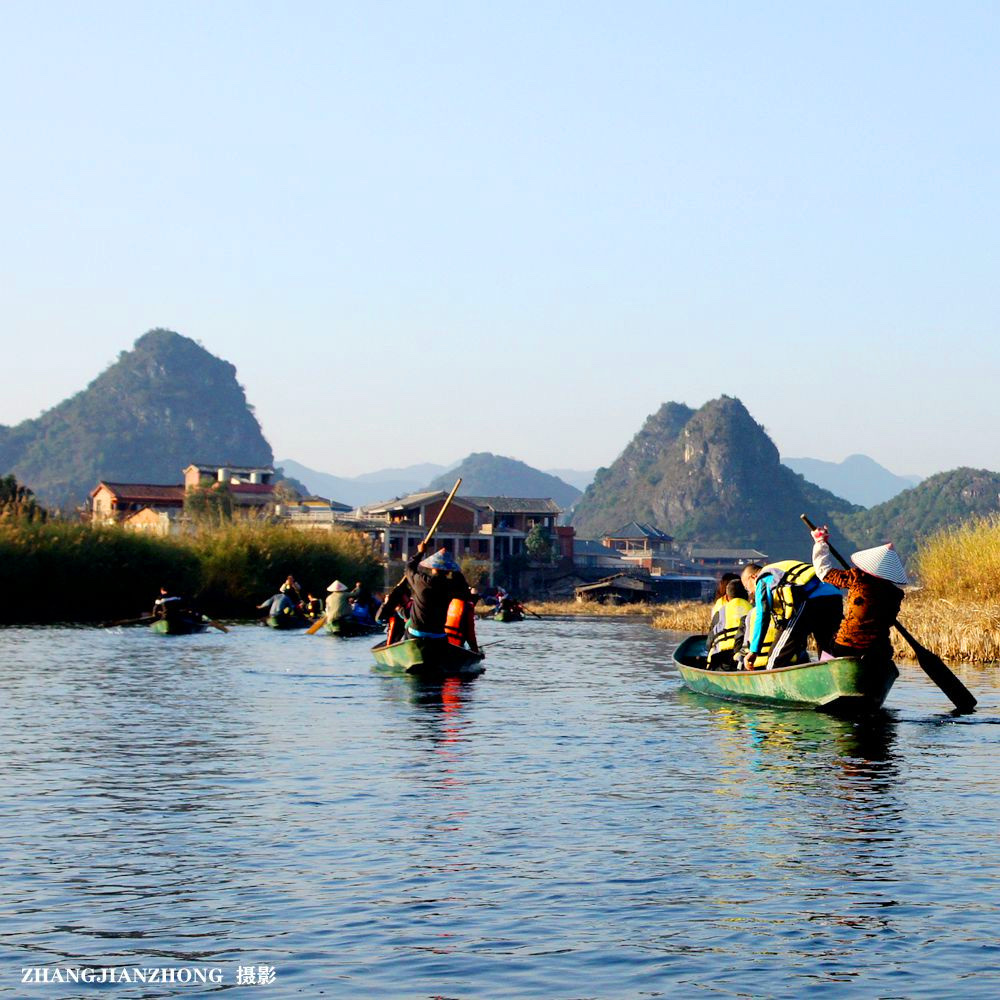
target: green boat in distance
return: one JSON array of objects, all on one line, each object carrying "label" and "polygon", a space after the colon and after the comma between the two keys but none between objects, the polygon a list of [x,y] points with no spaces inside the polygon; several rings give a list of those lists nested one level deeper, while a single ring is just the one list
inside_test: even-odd
[{"label": "green boat in distance", "polygon": [[152,623],[149,627],[151,632],[160,635],[187,635],[204,632],[209,624],[204,621],[191,618],[181,618],[173,620],[160,619]]},{"label": "green boat in distance", "polygon": [[523,621],[525,617],[520,611],[506,610],[498,610],[493,615],[485,616],[499,622],[507,623]]},{"label": "green boat in distance", "polygon": [[445,639],[424,639],[410,638],[388,645],[383,641],[371,649],[376,662],[376,668],[384,672],[403,674],[433,680],[455,677],[465,679],[476,677],[486,671],[482,663],[486,655],[452,643]]},{"label": "green boat in distance", "polygon": [[873,712],[880,708],[899,674],[893,660],[871,661],[848,657],[802,663],[778,668],[753,671],[706,670],[706,635],[693,635],[683,641],[673,654],[674,662],[685,685],[691,690],[723,699],[752,703],[806,708],[838,714],[858,715]]},{"label": "green boat in distance", "polygon": [[281,615],[277,616],[268,616],[267,621],[267,625],[271,628],[281,630],[288,630],[306,628],[310,623],[302,615]]},{"label": "green boat in distance", "polygon": [[370,624],[349,618],[336,619],[331,622],[326,622],[324,627],[330,635],[346,638],[374,635],[385,631],[385,626],[381,624]]}]

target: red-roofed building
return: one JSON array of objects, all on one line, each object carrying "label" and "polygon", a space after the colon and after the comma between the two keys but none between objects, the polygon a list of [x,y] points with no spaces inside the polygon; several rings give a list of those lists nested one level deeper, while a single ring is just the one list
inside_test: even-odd
[{"label": "red-roofed building", "polygon": [[127,516],[146,508],[164,511],[183,509],[185,490],[183,485],[117,483],[101,481],[90,494],[91,509],[94,523],[122,522]]}]

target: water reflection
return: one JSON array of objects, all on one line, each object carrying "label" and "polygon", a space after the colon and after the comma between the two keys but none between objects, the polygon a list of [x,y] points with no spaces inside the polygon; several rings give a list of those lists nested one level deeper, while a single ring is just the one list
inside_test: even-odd
[{"label": "water reflection", "polygon": [[997,982],[993,887],[1000,876],[997,728],[964,720],[926,726],[938,696],[917,674],[902,677],[893,692],[900,709],[857,724],[817,713],[730,704],[679,690],[664,636],[640,623],[562,621],[509,627],[486,676],[474,681],[431,684],[375,673],[367,644],[301,639],[253,628],[176,643],[79,632],[10,636],[0,674],[6,711],[0,717],[9,791],[0,836],[0,948],[18,961],[167,962],[201,957],[277,965],[275,996],[493,996],[500,981],[506,997],[702,995],[798,997],[819,986],[834,995],[955,996],[954,968],[966,970],[962,996]]}]

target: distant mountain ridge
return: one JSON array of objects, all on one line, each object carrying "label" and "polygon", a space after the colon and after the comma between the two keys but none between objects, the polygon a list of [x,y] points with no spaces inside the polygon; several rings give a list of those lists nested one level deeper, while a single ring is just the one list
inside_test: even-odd
[{"label": "distant mountain ridge", "polygon": [[581,491],[558,478],[534,468],[521,461],[485,452],[471,454],[454,468],[442,474],[428,484],[427,489],[451,489],[457,477],[463,478],[458,495],[475,496],[497,496],[539,498],[551,498],[564,509],[572,506],[581,497]]},{"label": "distant mountain ridge", "polygon": [[584,470],[548,468],[550,469],[541,470],[548,474],[554,476],[578,489],[582,493],[593,480],[596,474],[597,469]]},{"label": "distant mountain ridge", "polygon": [[614,463],[599,472],[577,505],[572,520],[580,538],[595,538],[632,520],[651,523],[682,542],[696,542],[704,546],[756,548],[774,558],[808,558],[812,542],[798,515],[805,512],[832,525],[834,545],[850,544],[838,527],[839,521],[858,507],[811,483],[781,464],[776,446],[739,400],[724,396],[696,410],[671,401],[650,417]]},{"label": "distant mountain ridge", "polygon": [[871,509],[854,512],[841,520],[841,525],[844,531],[857,540],[859,549],[892,541],[904,560],[912,557],[922,541],[942,530],[975,518],[1000,515],[1000,473],[964,467],[929,477],[916,486]]},{"label": "distant mountain ridge", "polygon": [[354,477],[341,477],[317,471],[290,459],[284,459],[279,463],[288,474],[303,482],[312,493],[356,507],[379,502],[420,490],[433,477],[454,467],[429,463],[423,463],[408,467],[384,469]]},{"label": "distant mountain ridge", "polygon": [[922,477],[896,475],[864,454],[853,454],[838,463],[809,458],[781,458],[782,463],[812,482],[833,493],[861,506],[872,507],[884,502],[919,483]]},{"label": "distant mountain ridge", "polygon": [[70,508],[84,503],[98,480],[170,484],[182,481],[182,469],[193,462],[247,466],[271,466],[273,454],[237,380],[235,366],[211,354],[194,341],[170,330],[157,329],[147,332],[84,389],[36,418],[11,427],[0,427],[0,469],[29,486],[46,506]]}]

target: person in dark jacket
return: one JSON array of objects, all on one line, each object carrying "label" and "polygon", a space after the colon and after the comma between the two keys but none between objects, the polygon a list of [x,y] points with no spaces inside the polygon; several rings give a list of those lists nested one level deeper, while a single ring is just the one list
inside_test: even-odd
[{"label": "person in dark jacket", "polygon": [[445,623],[450,602],[456,598],[466,602],[471,600],[470,590],[459,565],[444,547],[427,558],[423,558],[425,546],[422,541],[406,564],[405,575],[412,601],[407,629],[410,635],[419,638],[445,638]]},{"label": "person in dark jacket", "polygon": [[170,622],[177,621],[181,616],[183,601],[181,597],[170,592],[170,588],[161,585],[159,596],[154,600],[152,615],[157,620],[164,619]]}]

